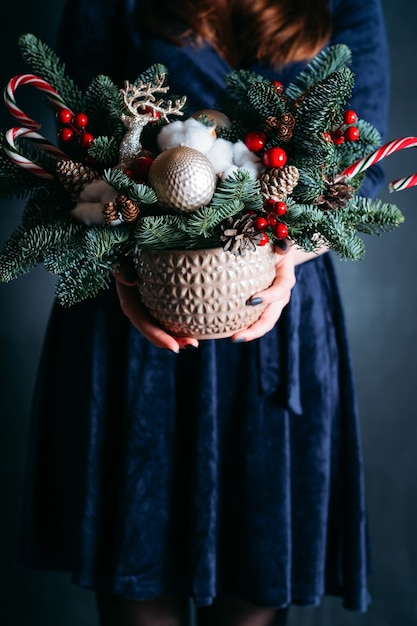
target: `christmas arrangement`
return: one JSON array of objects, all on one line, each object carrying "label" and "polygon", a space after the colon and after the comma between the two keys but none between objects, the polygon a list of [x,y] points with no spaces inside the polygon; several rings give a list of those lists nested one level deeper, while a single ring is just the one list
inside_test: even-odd
[{"label": "christmas arrangement", "polygon": [[[186,96],[169,94],[169,78],[163,65],[154,65],[134,80],[118,87],[106,76],[95,77],[83,93],[68,75],[56,54],[30,33],[18,39],[22,55],[33,73],[19,75],[10,80],[5,91],[5,104],[19,124],[2,134],[3,150],[0,155],[0,196],[28,198],[20,226],[7,240],[0,255],[0,280],[10,281],[39,264],[58,277],[55,295],[65,307],[95,295],[110,284],[112,273],[139,251],[153,251],[162,258],[164,251],[221,249],[232,257],[250,260],[255,252],[285,238],[308,252],[326,246],[343,258],[360,259],[365,254],[361,233],[378,234],[394,228],[405,219],[397,206],[358,195],[367,168],[396,150],[416,145],[416,138],[405,138],[382,146],[379,132],[347,105],[354,85],[350,50],[342,44],[325,49],[291,84],[285,86],[245,70],[237,70],[226,76],[225,95],[217,110],[189,111]],[[18,107],[15,94],[21,85],[30,85],[44,93],[57,118],[59,141],[50,142],[38,132],[40,126]],[[414,176],[391,183],[393,191],[417,184]]]}]

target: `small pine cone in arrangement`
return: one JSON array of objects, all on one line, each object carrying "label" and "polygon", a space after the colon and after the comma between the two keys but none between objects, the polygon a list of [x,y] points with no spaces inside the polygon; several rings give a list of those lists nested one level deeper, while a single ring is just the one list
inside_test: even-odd
[{"label": "small pine cone in arrangement", "polygon": [[133,201],[126,196],[121,194],[117,197],[116,202],[117,208],[121,217],[122,221],[127,222],[133,222],[137,219],[140,212],[139,206]]},{"label": "small pine cone in arrangement", "polygon": [[272,131],[279,141],[284,142],[289,142],[293,135],[293,131],[295,124],[295,119],[291,112],[286,112],[279,117],[271,116],[267,117],[265,121],[265,130]]},{"label": "small pine cone in arrangement", "polygon": [[240,217],[231,217],[221,226],[222,232],[220,238],[224,245],[224,250],[230,252],[236,256],[240,256],[244,257],[248,249],[254,251],[261,240],[263,233],[256,230],[252,218],[251,214],[246,214]]},{"label": "small pine cone in arrangement", "polygon": [[324,175],[323,177],[325,186],[321,195],[317,198],[316,203],[321,209],[328,210],[336,210],[346,207],[353,195],[354,188],[346,182],[346,176],[338,175],[333,178],[330,178]]},{"label": "small pine cone in arrangement", "polygon": [[272,199],[277,201],[281,201],[291,194],[291,193],[298,183],[299,173],[297,167],[290,165],[285,165],[284,167],[278,168],[273,168],[265,171],[260,178],[261,191],[262,195],[265,199]]},{"label": "small pine cone in arrangement", "polygon": [[109,226],[112,222],[121,220],[120,219],[119,213],[115,202],[110,201],[105,204],[102,211],[104,218],[104,225]]},{"label": "small pine cone in arrangement", "polygon": [[70,161],[72,160],[61,160],[57,162],[56,169],[56,173],[58,180],[63,187],[70,193],[72,197],[76,198],[84,187],[86,185],[91,182],[100,178],[100,174],[93,169],[81,163]]}]

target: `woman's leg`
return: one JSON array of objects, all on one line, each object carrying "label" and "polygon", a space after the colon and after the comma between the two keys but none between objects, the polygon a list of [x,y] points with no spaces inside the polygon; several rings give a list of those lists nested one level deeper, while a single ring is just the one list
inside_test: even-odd
[{"label": "woman's leg", "polygon": [[198,608],[198,626],[285,626],[288,611],[269,607],[258,606],[236,598],[225,596],[216,598],[211,606]]},{"label": "woman's leg", "polygon": [[151,600],[138,600],[122,598],[111,594],[98,592],[96,595],[100,626],[188,626],[188,601],[173,595],[166,596]]}]

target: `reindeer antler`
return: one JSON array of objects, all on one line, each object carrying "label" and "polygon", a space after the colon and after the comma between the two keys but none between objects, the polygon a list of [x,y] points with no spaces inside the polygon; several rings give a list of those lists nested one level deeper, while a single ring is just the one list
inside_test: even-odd
[{"label": "reindeer antler", "polygon": [[144,126],[151,121],[161,118],[168,122],[168,115],[183,115],[182,109],[186,102],[186,96],[176,99],[174,103],[170,100],[165,101],[161,98],[157,99],[156,95],[164,94],[169,91],[169,87],[164,85],[166,74],[163,72],[156,76],[154,82],[147,82],[139,81],[136,85],[125,80],[124,89],[120,89],[126,108],[130,114],[128,115],[122,114],[121,119],[128,130],[120,146],[120,162],[123,167],[127,167],[135,156],[137,156],[141,149],[140,137]]}]

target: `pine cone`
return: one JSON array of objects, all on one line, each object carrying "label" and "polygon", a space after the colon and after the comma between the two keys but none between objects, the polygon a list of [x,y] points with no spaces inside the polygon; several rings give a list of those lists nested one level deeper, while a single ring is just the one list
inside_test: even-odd
[{"label": "pine cone", "polygon": [[120,218],[116,205],[116,203],[110,201],[104,205],[102,213],[103,213],[104,219],[104,225],[108,226],[109,225],[114,221],[116,221],[120,219]]},{"label": "pine cone", "polygon": [[77,197],[85,185],[100,178],[100,174],[91,168],[81,163],[70,161],[72,160],[62,160],[57,162],[56,169],[56,173],[58,180],[63,187],[75,198]]},{"label": "pine cone", "polygon": [[325,186],[322,194],[317,198],[315,203],[321,208],[325,210],[337,210],[346,207],[352,197],[354,189],[351,185],[347,184],[345,176],[338,175],[333,179],[323,176]]},{"label": "pine cone", "polygon": [[281,168],[273,168],[266,171],[260,176],[261,192],[265,199],[272,199],[278,201],[284,200],[293,190],[298,183],[299,175],[298,169],[294,166],[290,165],[286,165]]},{"label": "pine cone", "polygon": [[291,139],[293,135],[293,131],[295,124],[295,118],[290,112],[286,112],[279,117],[271,116],[267,116],[265,123],[265,130],[274,132],[274,133],[279,141],[283,142],[287,142]]},{"label": "pine cone", "polygon": [[127,222],[135,222],[140,212],[139,206],[133,201],[124,195],[119,195],[116,200],[116,204],[122,221]]},{"label": "pine cone", "polygon": [[236,256],[245,256],[247,249],[254,251],[263,234],[255,229],[252,217],[248,213],[240,217],[230,217],[225,224],[221,226],[222,230],[221,241],[224,242],[224,250],[229,251]]}]

